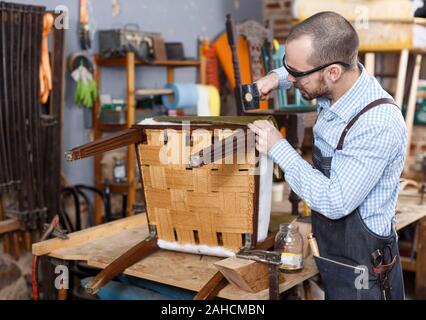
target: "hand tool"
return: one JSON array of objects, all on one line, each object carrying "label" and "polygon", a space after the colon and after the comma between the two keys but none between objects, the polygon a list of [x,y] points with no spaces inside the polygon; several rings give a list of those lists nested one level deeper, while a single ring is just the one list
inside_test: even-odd
[{"label": "hand tool", "polygon": [[87,0],[80,0],[80,45],[83,50],[89,50],[91,47],[91,38],[90,31],[89,18],[87,6]]},{"label": "hand tool", "polygon": [[259,109],[260,105],[260,94],[256,83],[251,83],[253,84],[249,84],[241,85],[241,89],[240,89],[242,97],[244,109],[247,110]]},{"label": "hand tool", "polygon": [[[58,237],[65,240],[69,238],[63,230],[59,228],[59,216],[55,215],[50,224],[45,224],[42,237],[41,236],[40,242],[45,240],[51,235]],[[32,262],[32,286],[33,300],[38,300],[39,296],[38,287],[38,259],[36,255],[33,255]]]},{"label": "hand tool", "polygon": [[320,256],[318,247],[316,239],[312,232],[307,236],[308,240],[308,241],[312,254],[317,257]]},{"label": "hand tool", "polygon": [[[373,273],[378,274],[381,292],[381,296],[382,300],[391,300],[391,288],[389,284],[389,275],[391,271],[397,260],[397,256],[392,254],[392,250],[390,245],[384,246],[383,252],[378,249],[374,251],[371,255],[372,271]],[[385,257],[387,256],[390,258],[389,260]]]},{"label": "hand tool", "polygon": [[245,249],[240,250],[236,255],[237,258],[245,259],[267,264],[269,269],[269,292],[270,300],[279,300],[279,273],[278,269],[281,264],[281,255],[279,252],[262,250],[252,250],[243,248]]}]

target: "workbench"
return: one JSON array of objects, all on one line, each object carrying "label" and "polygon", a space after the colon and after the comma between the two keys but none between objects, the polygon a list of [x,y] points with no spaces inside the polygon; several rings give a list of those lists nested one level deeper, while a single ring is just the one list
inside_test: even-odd
[{"label": "workbench", "polygon": [[[84,261],[90,266],[102,269],[130,248],[148,236],[148,228],[145,214],[139,214],[70,234],[68,240],[62,240],[56,238],[33,244],[33,254],[40,256],[45,255],[62,260]],[[131,276],[198,292],[218,270],[213,264],[223,258],[190,254],[170,251],[161,249],[125,270],[123,273]],[[397,216],[397,226],[398,230],[426,216],[426,205],[418,205],[418,197],[411,195],[401,195],[398,203]],[[304,268],[300,273],[284,275],[285,281],[281,283],[279,288],[281,293],[286,291],[318,274],[318,270],[311,256],[304,260]],[[268,289],[253,293],[241,290],[229,284],[219,292],[218,297],[227,299],[248,300],[261,300],[270,298]],[[287,209],[288,201],[284,201],[285,205],[273,204],[274,214],[281,209]],[[425,253],[417,252],[417,259],[426,257]]]},{"label": "workbench", "polygon": [[[148,236],[148,228],[145,214],[139,214],[70,234],[68,240],[52,239],[42,242],[33,245],[33,255],[45,255],[62,260],[73,260],[84,261],[90,266],[102,269],[127,250]],[[123,272],[128,275],[198,292],[217,271],[217,268],[212,264],[224,258],[168,251],[161,249],[127,269]],[[310,278],[318,272],[312,258],[306,260],[304,270],[297,274],[285,275],[285,281],[280,286],[280,292],[284,292]],[[270,298],[268,289],[255,293],[246,292],[228,284],[224,289],[219,292],[218,297],[229,299],[258,300]]]}]

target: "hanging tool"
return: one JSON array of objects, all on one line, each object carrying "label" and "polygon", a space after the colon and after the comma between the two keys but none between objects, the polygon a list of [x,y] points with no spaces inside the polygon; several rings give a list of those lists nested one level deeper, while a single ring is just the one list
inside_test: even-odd
[{"label": "hanging tool", "polygon": [[[395,264],[397,259],[397,255],[392,255],[392,250],[390,245],[386,245],[383,250],[383,253],[378,249],[371,254],[372,272],[379,276],[379,280],[381,292],[381,296],[382,300],[391,300],[391,288],[389,282],[389,275],[392,269]],[[388,253],[389,261],[386,257]]]},{"label": "hanging tool", "polygon": [[84,66],[81,59],[81,64],[72,72],[71,76],[77,84],[76,92],[74,98],[76,105],[81,105],[87,108],[91,108],[96,100],[97,94],[97,84],[89,70]]},{"label": "hanging tool", "polygon": [[47,103],[50,91],[52,90],[52,75],[49,58],[48,40],[48,36],[50,32],[54,22],[54,16],[50,13],[45,13],[43,17],[43,23],[42,46],[40,69],[40,103],[44,104]]},{"label": "hanging tool", "polygon": [[[59,228],[59,216],[55,215],[50,224],[44,224],[44,232],[39,242],[46,240],[51,234],[64,240],[69,238],[63,230]],[[33,300],[38,300],[39,296],[38,289],[38,257],[35,255],[33,255],[32,262],[32,286]]]},{"label": "hanging tool", "polygon": [[91,38],[90,31],[89,18],[87,4],[87,0],[80,0],[80,45],[83,50],[89,50],[91,47]]},{"label": "hanging tool", "polygon": [[258,262],[267,264],[269,269],[269,294],[270,300],[279,300],[279,273],[278,269],[281,264],[281,255],[279,252],[262,250],[252,250],[243,248],[245,249],[240,250],[236,255],[237,258],[250,260]]},{"label": "hanging tool", "polygon": [[112,0],[112,16],[115,17],[119,15],[120,13],[120,5],[119,0]]}]

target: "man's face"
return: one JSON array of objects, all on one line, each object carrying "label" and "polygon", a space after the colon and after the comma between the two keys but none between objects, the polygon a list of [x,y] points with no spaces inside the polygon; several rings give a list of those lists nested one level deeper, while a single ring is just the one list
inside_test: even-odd
[{"label": "man's face", "polygon": [[[319,66],[311,65],[308,61],[313,50],[311,40],[309,37],[305,36],[291,41],[286,45],[286,50],[285,59],[289,67],[298,71],[306,71]],[[327,96],[330,94],[330,90],[324,78],[324,70],[319,71],[303,77],[298,77],[296,78],[289,74],[288,76],[288,80],[293,83],[295,88],[299,89],[304,99],[311,100],[323,96]]]}]

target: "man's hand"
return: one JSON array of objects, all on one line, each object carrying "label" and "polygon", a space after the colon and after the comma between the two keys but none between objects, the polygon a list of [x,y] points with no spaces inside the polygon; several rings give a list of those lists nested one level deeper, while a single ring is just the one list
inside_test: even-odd
[{"label": "man's hand", "polygon": [[275,127],[275,126],[266,120],[257,120],[252,124],[248,124],[249,129],[256,133],[256,148],[259,152],[263,154],[267,154],[278,141],[283,138],[281,134]]},{"label": "man's hand", "polygon": [[279,85],[279,77],[277,73],[273,72],[269,73],[269,74],[255,82],[257,85],[260,95],[261,99],[265,100],[269,99],[271,94],[273,90],[277,89]]}]

